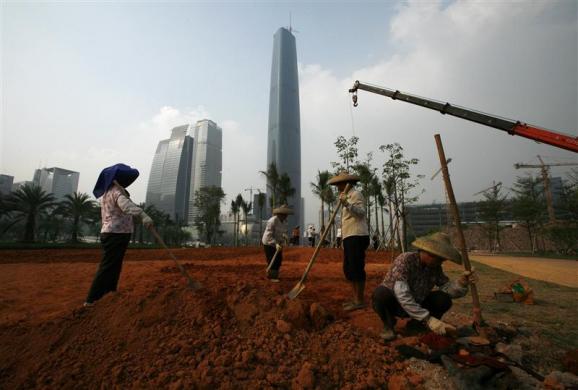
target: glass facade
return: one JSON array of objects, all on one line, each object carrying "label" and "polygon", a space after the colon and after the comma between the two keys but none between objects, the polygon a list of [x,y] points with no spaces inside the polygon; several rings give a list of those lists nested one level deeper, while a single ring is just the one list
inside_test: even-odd
[{"label": "glass facade", "polygon": [[37,169],[34,174],[33,183],[38,186],[44,191],[54,195],[55,200],[59,201],[63,199],[65,195],[72,194],[78,190],[79,172],[72,171],[60,168],[54,167],[52,168],[47,168]]},{"label": "glass facade", "polygon": [[215,122],[206,119],[196,122],[194,129],[194,143],[193,164],[191,172],[191,178],[192,188],[189,199],[189,208],[188,221],[189,225],[193,225],[196,214],[196,209],[193,205],[196,191],[204,187],[211,186],[222,187],[222,130]]},{"label": "glass facade", "polygon": [[176,222],[185,222],[189,211],[190,180],[192,168],[193,154],[193,138],[188,135],[190,125],[183,125],[172,129],[171,136],[168,140],[163,140],[159,142],[153,161],[147,187],[146,204],[152,205],[166,213]]},{"label": "glass facade", "polygon": [[301,201],[301,160],[300,137],[300,115],[296,41],[291,31],[285,28],[280,28],[274,35],[274,40],[271,77],[269,113],[268,136],[267,167],[273,162],[275,163],[279,174],[287,173],[291,180],[291,184],[296,193],[288,201],[296,213],[288,218],[289,228],[302,224]]}]

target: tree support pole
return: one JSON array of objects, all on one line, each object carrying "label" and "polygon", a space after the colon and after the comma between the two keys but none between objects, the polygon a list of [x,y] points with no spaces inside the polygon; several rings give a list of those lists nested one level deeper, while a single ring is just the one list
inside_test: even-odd
[{"label": "tree support pole", "polygon": [[[445,154],[442,143],[441,138],[439,134],[435,134],[434,136],[442,169],[442,172],[447,194],[449,199],[450,206],[456,226],[458,234],[458,238],[464,266],[466,271],[471,271],[471,265],[469,259],[466,243],[461,224],[460,216],[449,175]],[[473,313],[474,325],[479,332],[482,322],[481,308],[477,286],[474,284],[470,284],[470,289],[472,297],[473,307]]]}]

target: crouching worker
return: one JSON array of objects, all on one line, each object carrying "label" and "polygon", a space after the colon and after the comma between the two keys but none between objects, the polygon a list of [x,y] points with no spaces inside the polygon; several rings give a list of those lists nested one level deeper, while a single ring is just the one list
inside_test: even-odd
[{"label": "crouching worker", "polygon": [[[459,264],[463,263],[460,254],[451,244],[448,235],[443,233],[434,234],[416,239],[412,244],[419,251],[402,253],[395,260],[381,285],[375,289],[372,299],[373,308],[384,324],[384,330],[380,336],[387,341],[395,338],[394,328],[396,317],[410,317],[415,320],[424,322],[428,328],[437,334],[442,335],[455,330],[454,326],[441,321],[442,316],[452,307],[452,299],[462,297],[467,294],[469,283],[475,283],[477,278],[474,272],[465,272],[459,279],[452,281],[443,273],[442,264],[447,259]],[[437,286],[437,290],[431,291]]]},{"label": "crouching worker", "polygon": [[271,282],[279,282],[279,272],[282,262],[282,255],[283,245],[287,239],[287,230],[288,228],[286,220],[288,215],[293,214],[293,210],[286,205],[283,205],[272,210],[273,216],[267,222],[267,224],[262,239],[267,262],[268,266],[274,259],[274,261],[269,270],[267,276]]},{"label": "crouching worker", "polygon": [[94,196],[98,199],[102,196],[101,205],[101,211],[102,225],[100,238],[103,249],[103,256],[87,296],[84,306],[91,306],[106,293],[116,291],[121,271],[124,256],[134,229],[133,222],[133,216],[138,216],[147,229],[152,226],[152,219],[140,208],[131,201],[128,193],[125,188],[134,182],[139,175],[139,171],[124,164],[117,164],[103,170],[99,176],[93,192]]}]

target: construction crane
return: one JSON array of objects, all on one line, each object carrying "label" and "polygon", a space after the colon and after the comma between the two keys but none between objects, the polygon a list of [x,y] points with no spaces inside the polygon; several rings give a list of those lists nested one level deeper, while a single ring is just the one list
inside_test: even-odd
[{"label": "construction crane", "polygon": [[477,192],[472,195],[475,196],[479,194],[480,194],[492,189],[495,191],[497,191],[497,188],[502,185],[502,182],[497,182],[499,183],[492,182],[495,183],[491,186],[483,190]]},{"label": "construction crane", "polygon": [[578,163],[557,163],[545,164],[541,157],[538,155],[537,157],[540,161],[540,165],[527,164],[519,163],[514,164],[515,169],[526,168],[540,168],[542,175],[545,196],[546,200],[549,219],[550,224],[555,222],[555,216],[553,204],[553,200],[550,186],[549,173],[548,171],[550,166],[578,166]]},{"label": "construction crane", "polygon": [[516,135],[578,153],[578,138],[565,134],[543,129],[518,121],[507,119],[454,105],[401,92],[397,90],[393,90],[363,83],[359,81],[355,81],[353,88],[348,91],[352,93],[353,105],[357,107],[357,94],[358,90],[363,90],[388,97],[394,100],[399,100],[433,110],[463,119],[505,131],[509,134]]}]

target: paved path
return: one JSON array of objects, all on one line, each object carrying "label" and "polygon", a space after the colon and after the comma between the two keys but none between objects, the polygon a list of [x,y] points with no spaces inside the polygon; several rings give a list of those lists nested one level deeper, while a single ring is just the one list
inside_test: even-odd
[{"label": "paved path", "polygon": [[570,287],[578,288],[578,260],[566,260],[545,258],[527,257],[493,256],[470,255],[471,259],[499,269],[527,277],[554,283]]}]

